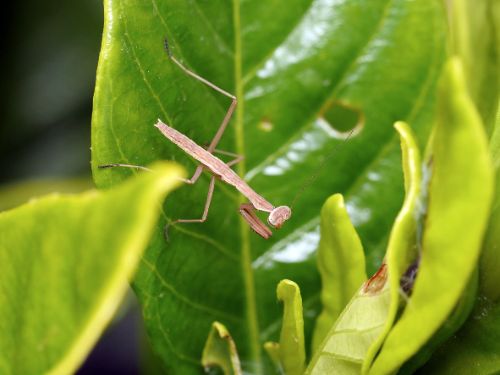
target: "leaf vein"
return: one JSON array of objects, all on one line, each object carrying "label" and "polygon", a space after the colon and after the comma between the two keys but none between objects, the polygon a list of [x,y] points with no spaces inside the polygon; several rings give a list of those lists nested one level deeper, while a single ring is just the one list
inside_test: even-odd
[{"label": "leaf vein", "polygon": [[179,300],[183,302],[187,305],[197,310],[206,312],[216,317],[220,317],[234,322],[239,322],[242,320],[238,317],[202,304],[197,303],[192,301],[187,297],[177,291],[174,286],[167,282],[165,278],[161,275],[155,265],[151,264],[150,262],[143,258],[142,257],[141,262],[147,266],[160,282],[162,286],[166,288],[175,297]]}]

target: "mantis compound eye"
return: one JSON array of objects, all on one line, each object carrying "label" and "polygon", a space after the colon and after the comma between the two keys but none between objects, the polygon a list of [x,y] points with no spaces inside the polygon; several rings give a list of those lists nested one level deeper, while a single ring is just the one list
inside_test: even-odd
[{"label": "mantis compound eye", "polygon": [[274,208],[271,212],[268,218],[268,223],[272,226],[276,228],[280,228],[286,220],[287,221],[291,216],[291,210],[292,209],[287,206],[281,206]]}]

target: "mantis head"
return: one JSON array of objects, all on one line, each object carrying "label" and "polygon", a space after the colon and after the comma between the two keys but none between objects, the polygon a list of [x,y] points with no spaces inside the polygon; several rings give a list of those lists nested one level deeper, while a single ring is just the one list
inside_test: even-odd
[{"label": "mantis head", "polygon": [[[272,234],[271,230],[263,223],[259,219],[254,213],[255,207],[249,203],[245,203],[240,206],[240,212],[244,219],[248,222],[252,229],[262,237],[268,239]],[[273,209],[270,213],[268,218],[268,222],[272,227],[276,228],[280,228],[283,223],[290,218],[291,214],[291,209],[286,206],[280,206]]]},{"label": "mantis head", "polygon": [[268,223],[273,227],[279,229],[283,224],[286,221],[291,217],[291,208],[287,206],[281,206],[274,208],[269,215],[268,219]]}]

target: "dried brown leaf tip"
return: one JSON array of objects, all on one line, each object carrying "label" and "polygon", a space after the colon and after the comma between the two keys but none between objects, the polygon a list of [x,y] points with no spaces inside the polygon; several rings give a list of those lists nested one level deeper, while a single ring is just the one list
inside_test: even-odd
[{"label": "dried brown leaf tip", "polygon": [[364,283],[363,292],[366,294],[375,294],[381,291],[385,285],[387,280],[387,266],[385,262],[381,266],[373,276]]}]

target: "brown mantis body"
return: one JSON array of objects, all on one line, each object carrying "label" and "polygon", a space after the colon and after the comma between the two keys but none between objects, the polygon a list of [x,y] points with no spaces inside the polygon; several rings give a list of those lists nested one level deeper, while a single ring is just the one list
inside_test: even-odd
[{"label": "brown mantis body", "polygon": [[[228,93],[183,66],[170,52],[167,41],[165,41],[165,47],[171,60],[179,66],[183,71],[215,90],[231,98],[232,102],[219,128],[209,146],[205,149],[183,134],[159,120],[155,125],[163,135],[189,155],[201,163],[191,178],[183,181],[190,184],[194,184],[198,180],[204,168],[212,174],[203,214],[200,219],[177,219],[169,225],[177,223],[202,222],[206,221],[215,185],[215,179],[219,178],[226,183],[233,186],[242,194],[250,201],[241,205],[239,210],[241,214],[253,230],[265,239],[269,238],[272,234],[271,230],[255,215],[255,210],[269,213],[268,224],[275,228],[280,228],[283,223],[291,217],[291,208],[287,206],[274,206],[250,187],[247,183],[232,170],[231,166],[241,161],[242,157],[232,153],[216,150],[217,145],[221,138],[236,106],[237,100],[235,96]],[[212,152],[218,152],[226,155],[235,156],[234,160],[226,163],[215,156]],[[108,164],[99,166],[100,168],[115,167],[126,167],[148,169],[143,167],[126,164]]]}]

